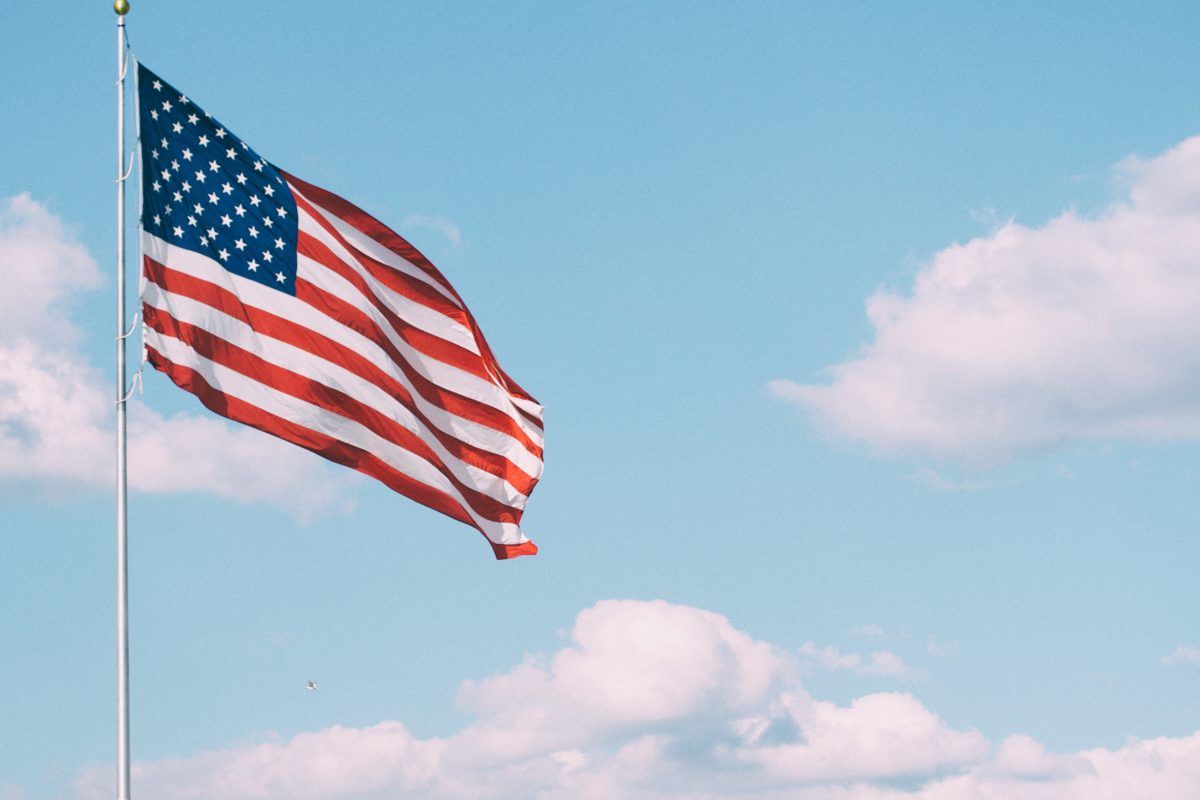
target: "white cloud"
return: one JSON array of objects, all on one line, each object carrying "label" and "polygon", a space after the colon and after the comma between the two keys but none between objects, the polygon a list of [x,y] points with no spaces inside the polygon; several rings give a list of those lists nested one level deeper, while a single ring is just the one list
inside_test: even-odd
[{"label": "white cloud", "polygon": [[930,639],[925,646],[926,653],[937,658],[945,658],[957,652],[959,648],[957,644],[944,642],[934,639]]},{"label": "white cloud", "polygon": [[1019,734],[1007,737],[998,748],[992,762],[977,771],[981,775],[987,775],[993,778],[1014,778],[1036,780],[1062,779],[1095,773],[1086,757],[1076,754],[1052,754],[1047,752],[1042,744],[1028,736]]},{"label": "white cloud", "polygon": [[[409,798],[420,800],[879,800],[1185,800],[1200,796],[1200,733],[1185,738],[1132,741],[1120,749],[1053,754],[1029,735],[1013,735],[994,746],[977,731],[954,729],[909,693],[871,693],[843,706],[809,697],[798,681],[792,660],[771,644],[756,641],[713,612],[661,602],[604,601],[578,615],[568,644],[555,653],[530,658],[509,672],[464,685],[459,701],[475,718],[448,738],[419,739],[398,721],[360,728],[332,727],[319,731],[134,766],[137,793],[169,800],[220,797],[230,800],[307,800]],[[91,769],[78,777],[75,794],[81,800],[109,797],[112,781],[111,769]]]},{"label": "white cloud", "polygon": [[462,236],[460,228],[450,220],[442,216],[420,215],[409,215],[401,222],[401,228],[406,229],[417,227],[429,229],[441,235],[456,247],[462,246]]},{"label": "white cloud", "polygon": [[[286,742],[273,741],[204,753],[190,758],[168,759],[148,765],[139,763],[131,769],[131,784],[137,795],[176,798],[317,798],[370,797],[384,791],[391,794],[422,791],[436,780],[436,764],[444,748],[444,742],[416,740],[400,723],[387,722],[364,728],[334,726],[318,732],[301,734]],[[75,790],[81,797],[111,797],[113,778],[108,769],[92,769],[77,778]]]},{"label": "white cloud", "polygon": [[874,639],[886,639],[892,636],[885,628],[876,623],[870,623],[857,627],[852,631],[853,635],[863,638]]},{"label": "white cloud", "polygon": [[995,761],[962,774],[935,781],[910,794],[874,795],[880,797],[920,800],[973,800],[978,797],[993,800],[1139,800],[1144,797],[1159,800],[1190,800],[1200,795],[1200,733],[1177,739],[1163,738],[1132,742],[1117,750],[1095,749],[1073,754],[1047,755],[1036,742],[1006,740]]},{"label": "white cloud", "polygon": [[866,655],[850,652],[842,652],[838,647],[831,645],[819,647],[812,642],[805,642],[799,649],[800,654],[806,662],[830,671],[848,671],[860,675],[900,677],[913,677],[913,673],[898,655],[888,650],[875,651]]},{"label": "white cloud", "polygon": [[1200,667],[1200,649],[1190,646],[1180,645],[1172,653],[1162,658],[1162,662],[1168,666],[1181,664]]},{"label": "white cloud", "polygon": [[78,291],[98,288],[101,275],[94,261],[63,222],[27,193],[0,200],[0,272],[4,277],[4,291],[0,293],[0,340],[7,341],[20,337],[48,344],[72,343],[78,339],[80,333],[67,317],[70,301]]},{"label": "white cloud", "polygon": [[578,615],[572,634],[573,643],[545,663],[532,659],[511,672],[462,686],[459,705],[479,715],[481,720],[458,736],[456,749],[473,757],[516,756],[593,744],[625,731],[726,719],[753,711],[792,676],[792,661],[767,644],[753,641],[717,614],[662,602],[604,601]]},{"label": "white cloud", "polygon": [[103,390],[97,375],[74,354],[49,351],[32,341],[21,338],[10,344],[0,342],[0,476],[11,478],[63,478],[86,482],[109,481],[111,477],[112,438],[103,418],[113,407],[113,396]]},{"label": "white cloud", "polygon": [[973,492],[985,488],[985,484],[976,480],[957,480],[946,477],[934,469],[927,467],[919,467],[912,476],[915,481],[931,488],[941,491]]},{"label": "white cloud", "polygon": [[769,384],[771,392],[812,412],[821,426],[836,435],[864,442],[881,453],[943,457],[971,466],[999,463],[1015,455],[1088,440],[1192,440],[1200,436],[1200,306],[1200,137],[1189,139],[1154,159],[1124,161],[1117,171],[1128,187],[1127,197],[1089,218],[1069,211],[1037,228],[1009,222],[989,235],[942,249],[919,273],[907,294],[879,291],[866,304],[875,337],[856,356],[831,368],[829,383],[805,384],[780,379]]},{"label": "white cloud", "polygon": [[782,701],[783,715],[776,714],[772,722],[782,719],[794,724],[801,735],[779,743],[748,738],[738,749],[740,760],[763,767],[772,784],[857,782],[933,774],[945,770],[953,770],[982,762],[990,749],[987,740],[978,732],[953,730],[909,694],[881,693],[858,698],[847,708],[827,702],[817,702],[803,696],[785,696]]},{"label": "white cloud", "polygon": [[251,428],[233,425],[215,417],[180,414],[166,417],[138,402],[130,405],[129,472],[131,489],[148,492],[204,492],[245,503],[264,502],[283,509],[302,522],[328,512],[347,512],[353,508],[352,485],[358,478],[353,474],[324,464],[317,456]]},{"label": "white cloud", "polygon": [[[76,348],[83,335],[66,313],[76,292],[96,286],[100,277],[95,263],[60,219],[25,193],[0,202],[0,273],[11,279],[0,299],[0,480],[69,482],[78,485],[110,485],[114,479],[114,390]],[[348,505],[347,476],[330,477],[331,470],[314,456],[267,435],[208,416],[178,415],[166,417],[136,400],[130,404],[129,456],[131,489],[150,492],[202,491],[241,501],[272,502],[300,518]]]}]

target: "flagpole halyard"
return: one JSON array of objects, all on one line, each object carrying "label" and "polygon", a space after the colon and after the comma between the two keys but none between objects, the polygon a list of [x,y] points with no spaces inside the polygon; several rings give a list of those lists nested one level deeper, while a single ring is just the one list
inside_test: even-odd
[{"label": "flagpole halyard", "polygon": [[124,138],[125,120],[124,95],[127,61],[125,26],[125,16],[129,10],[128,0],[115,0],[113,8],[117,16],[117,113],[118,117],[117,140],[117,361],[116,365],[117,415],[116,451],[117,471],[116,504],[117,508],[116,533],[117,680],[117,800],[130,800],[129,707],[127,549],[127,487],[126,418],[128,394],[126,389],[125,248],[125,183],[128,177]]}]

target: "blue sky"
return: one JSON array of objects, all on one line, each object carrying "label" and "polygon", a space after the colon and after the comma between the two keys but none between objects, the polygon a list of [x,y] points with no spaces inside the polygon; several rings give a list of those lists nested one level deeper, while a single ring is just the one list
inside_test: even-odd
[{"label": "blue sky", "polygon": [[[1197,301],[1200,90],[1193,77],[1199,12],[1189,4],[912,4],[585,4],[174,4],[137,2],[128,23],[137,55],[281,167],[350,199],[408,236],[456,283],[508,371],[547,407],[547,469],[524,520],[540,555],[497,564],[474,532],[354,476],[220,423],[159,375],[147,374],[138,414],[166,440],[232,471],[226,483],[168,470],[131,496],[133,754],[159,795],[206,783],[243,749],[279,742],[281,771],[297,776],[295,738],[401,723],[414,739],[499,757],[470,736],[513,730],[495,695],[537,702],[612,688],[571,678],[572,652],[598,659],[662,648],[697,658],[646,662],[630,679],[651,686],[706,674],[711,687],[770,673],[758,696],[710,697],[637,725],[564,700],[550,707],[598,734],[577,741],[551,727],[535,734],[588,761],[571,780],[615,781],[621,797],[643,797],[609,751],[646,733],[689,741],[700,722],[785,713],[784,694],[856,710],[845,726],[936,714],[935,728],[905,728],[928,749],[889,773],[880,754],[808,782],[918,795],[942,779],[994,780],[1034,740],[1061,760],[1042,777],[1073,797],[1077,753],[1105,747],[1116,764],[1140,741],[1200,752],[1200,600],[1196,599],[1200,369],[1189,311]],[[0,798],[92,797],[113,757],[112,501],[93,438],[41,447],[15,402],[57,364],[55,411],[93,433],[107,423],[112,348],[114,55],[113,12],[101,4],[26,4],[6,14],[0,155],[0,444],[1,507],[0,612]],[[311,796],[443,796],[438,788],[359,783],[347,766],[345,783],[313,788]],[[490,783],[511,796],[586,796],[536,770]],[[744,745],[763,775],[760,796],[792,789],[804,753],[782,754],[786,769]],[[680,755],[653,768],[665,798],[686,791],[670,768]],[[1096,781],[1125,774],[1092,758]],[[880,712],[877,698],[916,703]]]}]

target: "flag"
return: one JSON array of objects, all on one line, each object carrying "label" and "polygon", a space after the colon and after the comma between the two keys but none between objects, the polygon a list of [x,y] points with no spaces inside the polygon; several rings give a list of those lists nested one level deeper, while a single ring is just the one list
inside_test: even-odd
[{"label": "flag", "polygon": [[524,507],[543,470],[542,407],[502,370],[461,297],[433,264],[406,240],[356,206],[273,165],[179,91],[139,63],[137,71],[142,181],[141,241],[143,266],[142,308],[147,361],[215,413],[259,429],[373,477],[399,493],[479,530],[500,560],[538,552],[519,526]]}]

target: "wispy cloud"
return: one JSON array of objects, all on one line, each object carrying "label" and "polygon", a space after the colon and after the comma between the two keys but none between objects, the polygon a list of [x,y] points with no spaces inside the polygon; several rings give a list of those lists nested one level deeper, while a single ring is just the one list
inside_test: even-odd
[{"label": "wispy cloud", "polygon": [[1181,645],[1176,648],[1172,653],[1162,658],[1162,662],[1168,666],[1177,665],[1186,665],[1200,667],[1200,648]]},{"label": "wispy cloud", "polygon": [[934,639],[930,639],[925,646],[925,651],[930,655],[936,658],[945,658],[957,652],[959,648],[958,644],[944,642]]},{"label": "wispy cloud", "polygon": [[798,650],[805,663],[817,666],[827,671],[847,671],[859,675],[898,677],[913,677],[914,674],[899,656],[889,650],[878,650],[865,655],[853,652],[844,652],[834,645],[818,646],[812,642],[805,642]]},{"label": "wispy cloud", "polygon": [[912,476],[913,480],[923,485],[940,491],[963,492],[974,492],[986,488],[986,484],[980,481],[971,479],[956,480],[946,477],[937,470],[927,467],[919,467]]},{"label": "wispy cloud", "polygon": [[408,215],[401,223],[402,229],[409,229],[416,227],[431,230],[441,235],[456,247],[461,246],[463,241],[460,228],[450,220],[445,217],[433,215],[415,215]]},{"label": "wispy cloud", "polygon": [[870,623],[858,627],[853,630],[852,634],[860,638],[873,639],[877,639],[881,640],[893,637],[887,630],[877,623]]},{"label": "wispy cloud", "polygon": [[[230,800],[309,800],[407,798],[421,800],[538,798],[545,800],[975,800],[1123,800],[1130,797],[1179,798],[1200,796],[1200,735],[1129,742],[1120,748],[1054,754],[1030,736],[1013,735],[993,746],[980,732],[953,728],[909,693],[868,693],[843,706],[811,697],[799,682],[795,662],[780,649],[742,633],[717,613],[668,603],[609,600],[579,613],[567,644],[555,652],[532,656],[511,670],[463,686],[458,700],[473,719],[447,737],[419,738],[398,720],[357,728],[343,726],[136,765],[133,778],[141,794],[169,800],[220,797]],[[78,776],[74,791],[79,800],[111,797],[112,769],[91,769]]]},{"label": "wispy cloud", "polygon": [[805,408],[829,433],[866,443],[882,454],[944,458],[972,467],[995,465],[1018,455],[1088,440],[1194,440],[1200,437],[1200,350],[1192,345],[1200,336],[1200,149],[1200,137],[1189,139],[1153,159],[1128,159],[1114,170],[1126,188],[1124,198],[1091,217],[1069,211],[1037,228],[1008,221],[986,236],[944,248],[919,272],[908,292],[879,291],[866,302],[875,337],[854,357],[831,368],[827,383],[776,380],[769,385],[774,395]]}]

